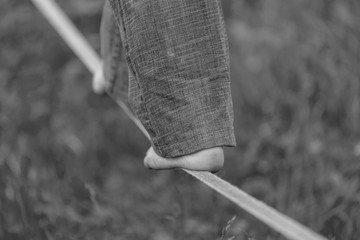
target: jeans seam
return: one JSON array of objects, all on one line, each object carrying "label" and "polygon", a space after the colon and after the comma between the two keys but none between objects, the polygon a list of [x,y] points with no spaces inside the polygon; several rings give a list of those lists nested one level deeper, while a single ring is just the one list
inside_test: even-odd
[{"label": "jeans seam", "polygon": [[111,37],[112,47],[111,47],[110,72],[111,70],[109,81],[110,84],[109,89],[110,92],[113,92],[115,87],[115,82],[117,75],[117,64],[121,55],[119,52],[121,49],[121,39],[119,35],[119,31],[120,30],[116,29],[114,31],[114,37],[112,34]]}]

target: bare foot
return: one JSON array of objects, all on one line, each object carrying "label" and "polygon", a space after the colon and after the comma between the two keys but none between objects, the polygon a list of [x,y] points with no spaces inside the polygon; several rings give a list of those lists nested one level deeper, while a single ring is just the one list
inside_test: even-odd
[{"label": "bare foot", "polygon": [[101,66],[94,75],[93,77],[92,84],[92,88],[94,92],[101,95],[106,93],[106,88],[107,83],[106,83],[103,71],[103,67],[101,64]]},{"label": "bare foot", "polygon": [[165,169],[182,168],[190,170],[201,171],[205,171],[216,172],[222,169],[224,162],[224,155],[222,147],[216,147],[200,151],[193,154],[188,155],[180,157],[172,158],[166,158],[162,157],[155,153],[152,147],[147,151],[147,153],[144,160],[144,164],[147,168],[152,169],[160,170]]}]

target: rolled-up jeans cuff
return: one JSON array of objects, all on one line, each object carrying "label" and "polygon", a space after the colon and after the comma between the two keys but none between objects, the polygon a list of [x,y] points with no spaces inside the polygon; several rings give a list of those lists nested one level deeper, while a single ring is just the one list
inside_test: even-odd
[{"label": "rolled-up jeans cuff", "polygon": [[[170,158],[178,157],[187,155],[191,154],[207,149],[217,147],[236,147],[236,142],[233,129],[229,124],[225,123],[220,123],[216,125],[211,121],[209,122],[204,122],[194,130],[187,132],[177,131],[167,136],[162,137],[161,142],[165,142],[166,144],[157,146],[153,144],[154,151],[159,155],[163,157]],[[156,138],[153,142],[158,142]]]}]

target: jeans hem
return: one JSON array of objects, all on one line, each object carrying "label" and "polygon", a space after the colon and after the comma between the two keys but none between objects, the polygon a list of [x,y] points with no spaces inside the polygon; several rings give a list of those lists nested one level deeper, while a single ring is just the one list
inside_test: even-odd
[{"label": "jeans hem", "polygon": [[216,137],[216,132],[219,133],[219,130],[214,132],[209,131],[208,134],[196,133],[191,133],[191,136],[180,142],[172,142],[167,145],[157,146],[153,144],[154,151],[159,155],[166,158],[172,158],[179,157],[191,154],[207,149],[217,147],[236,147],[236,140],[232,130],[228,129],[226,134],[218,135]]}]

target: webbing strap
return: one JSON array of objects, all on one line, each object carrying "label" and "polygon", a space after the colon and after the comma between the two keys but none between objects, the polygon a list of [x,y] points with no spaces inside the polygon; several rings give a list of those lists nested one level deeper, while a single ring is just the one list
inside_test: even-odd
[{"label": "webbing strap", "polygon": [[[325,240],[327,239],[283,214],[270,207],[264,203],[256,199],[234,186],[213,174],[206,172],[201,172],[186,170],[184,171],[198,179],[249,213],[253,215],[289,239],[294,240]],[[99,69],[101,62],[100,58],[78,30],[53,0],[31,0],[40,11],[53,26],[87,67],[93,74]],[[146,136],[150,140],[146,131],[140,122],[122,101],[117,101],[117,103],[134,122]]]}]

